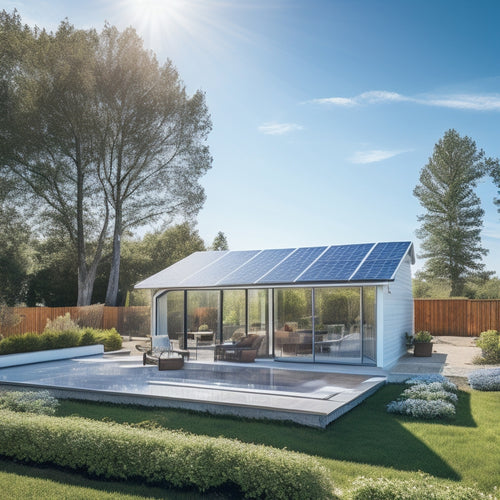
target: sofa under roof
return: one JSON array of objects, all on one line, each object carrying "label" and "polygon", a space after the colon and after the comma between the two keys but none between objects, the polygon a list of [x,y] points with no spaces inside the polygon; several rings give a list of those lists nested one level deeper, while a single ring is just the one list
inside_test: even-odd
[{"label": "sofa under roof", "polygon": [[409,255],[413,264],[415,259],[413,244],[409,242],[380,242],[374,243],[298,248],[255,250],[245,251],[212,251],[196,252],[167,268],[137,284],[135,288],[148,289],[194,289],[207,288],[276,286],[292,285],[391,282],[394,278],[405,257]]}]

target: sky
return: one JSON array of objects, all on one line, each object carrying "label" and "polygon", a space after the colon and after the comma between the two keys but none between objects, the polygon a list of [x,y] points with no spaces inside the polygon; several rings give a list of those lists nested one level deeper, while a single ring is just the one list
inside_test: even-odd
[{"label": "sky", "polygon": [[[487,156],[500,158],[500,2],[481,0],[110,0],[76,2],[72,0],[1,1],[0,8],[10,11],[17,9],[24,23],[54,30],[65,17],[78,28],[103,28],[105,21],[122,29],[132,25],[161,62],[171,59],[190,94],[200,89],[205,93],[214,128],[208,138],[214,166],[201,180],[208,198],[198,217],[198,229],[205,242],[211,243],[219,230],[225,232],[231,250],[296,247],[386,241],[414,241],[417,253],[416,271],[425,263],[418,258],[420,243],[414,232],[418,227],[417,215],[425,212],[412,193],[436,143],[449,128],[472,138]],[[488,178],[476,189],[485,212],[482,245],[490,251],[484,261],[488,269],[500,273],[500,215],[492,202],[498,190]]]}]

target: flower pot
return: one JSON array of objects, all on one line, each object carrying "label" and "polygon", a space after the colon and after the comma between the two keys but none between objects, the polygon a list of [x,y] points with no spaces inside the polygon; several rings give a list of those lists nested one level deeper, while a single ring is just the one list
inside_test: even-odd
[{"label": "flower pot", "polygon": [[422,342],[420,343],[414,343],[414,356],[419,357],[431,357],[432,355],[433,342]]}]

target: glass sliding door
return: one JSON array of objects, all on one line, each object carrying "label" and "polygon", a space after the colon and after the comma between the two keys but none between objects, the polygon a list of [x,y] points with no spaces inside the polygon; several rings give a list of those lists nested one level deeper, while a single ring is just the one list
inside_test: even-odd
[{"label": "glass sliding door", "polygon": [[220,295],[219,291],[207,290],[187,291],[187,333],[188,341],[193,340],[199,345],[214,343],[219,329],[219,301]]},{"label": "glass sliding door", "polygon": [[246,336],[247,331],[246,320],[246,294],[245,290],[223,290],[223,297],[222,313],[223,321],[223,342],[231,341],[237,341]]},{"label": "glass sliding door", "polygon": [[315,361],[354,363],[361,363],[362,351],[361,312],[361,287],[333,287],[331,288],[315,288],[315,309],[314,313],[315,319]]},{"label": "glass sliding door", "polygon": [[248,289],[248,333],[257,334],[263,336],[264,339],[257,354],[258,357],[268,357],[271,353],[269,339],[269,298],[268,290],[262,289]]},{"label": "glass sliding door", "polygon": [[283,288],[274,290],[274,328],[275,356],[283,358],[289,358],[295,360],[312,360],[313,354],[312,313],[312,288]]},{"label": "glass sliding door", "polygon": [[370,286],[372,287],[363,287],[363,363],[376,364],[376,336],[377,332],[376,327],[376,287]]}]

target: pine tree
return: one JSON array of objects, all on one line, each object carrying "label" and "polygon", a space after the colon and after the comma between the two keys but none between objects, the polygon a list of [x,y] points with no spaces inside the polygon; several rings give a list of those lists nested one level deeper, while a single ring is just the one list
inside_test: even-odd
[{"label": "pine tree", "polygon": [[468,137],[461,137],[454,129],[447,131],[435,146],[432,157],[420,173],[420,182],[414,190],[414,194],[426,210],[425,214],[418,216],[418,220],[422,223],[416,234],[422,241],[422,257],[426,259],[423,275],[432,279],[440,278],[449,281],[451,288],[450,296],[462,296],[466,279],[476,275],[485,269],[481,258],[489,252],[482,247],[480,234],[483,223],[484,210],[480,207],[480,200],[474,191],[478,182],[486,173],[489,160],[484,158],[484,152],[477,149],[475,142]]}]

